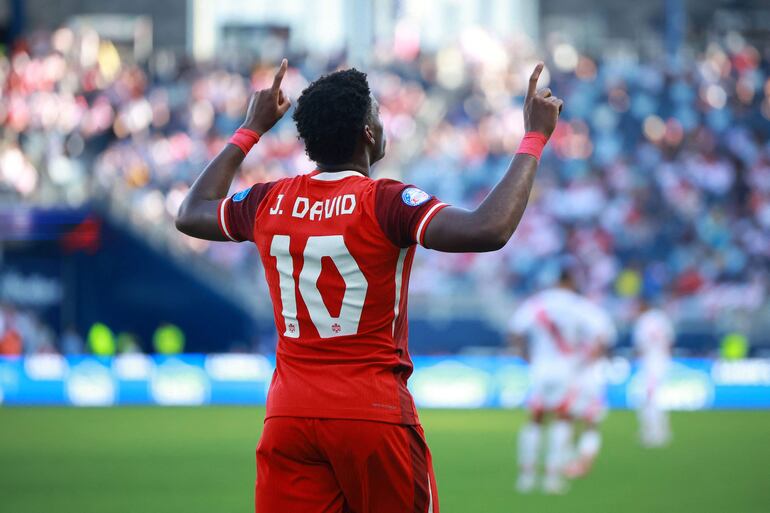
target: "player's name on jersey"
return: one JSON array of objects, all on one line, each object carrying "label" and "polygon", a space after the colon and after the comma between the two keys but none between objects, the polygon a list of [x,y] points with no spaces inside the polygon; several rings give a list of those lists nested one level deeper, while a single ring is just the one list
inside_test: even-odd
[{"label": "player's name on jersey", "polygon": [[[308,198],[299,196],[295,199],[291,212],[292,217],[303,219],[307,218],[312,221],[316,221],[342,215],[348,215],[354,212],[356,205],[356,198],[354,194],[344,194],[333,198],[311,202]],[[284,212],[282,205],[284,202],[284,194],[279,194],[269,212],[270,215],[282,215]]]}]

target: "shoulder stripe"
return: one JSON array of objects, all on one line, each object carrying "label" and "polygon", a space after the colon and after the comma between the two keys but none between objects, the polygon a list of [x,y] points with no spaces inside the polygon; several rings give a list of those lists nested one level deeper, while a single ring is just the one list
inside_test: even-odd
[{"label": "shoulder stripe", "polygon": [[239,242],[234,238],[233,238],[227,226],[226,217],[226,203],[231,199],[228,197],[223,199],[220,203],[218,211],[218,219],[220,228],[223,234],[230,240],[234,242]]},{"label": "shoulder stripe", "polygon": [[423,242],[423,238],[425,229],[429,223],[435,213],[437,213],[439,209],[449,205],[445,204],[447,203],[439,202],[432,206],[425,214],[422,218],[415,233],[415,239],[417,243],[424,246]]}]

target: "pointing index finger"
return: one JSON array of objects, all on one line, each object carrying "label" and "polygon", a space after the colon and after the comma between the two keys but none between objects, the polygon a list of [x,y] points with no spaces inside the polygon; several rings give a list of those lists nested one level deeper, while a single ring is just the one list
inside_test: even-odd
[{"label": "pointing index finger", "polygon": [[529,80],[527,93],[526,100],[528,100],[536,94],[537,84],[540,75],[542,71],[544,66],[544,62],[539,62],[535,67],[531,75]]},{"label": "pointing index finger", "polygon": [[273,91],[277,92],[280,88],[281,83],[284,76],[287,70],[288,66],[288,61],[284,58],[281,62],[280,66],[274,78],[274,81],[272,87]]}]

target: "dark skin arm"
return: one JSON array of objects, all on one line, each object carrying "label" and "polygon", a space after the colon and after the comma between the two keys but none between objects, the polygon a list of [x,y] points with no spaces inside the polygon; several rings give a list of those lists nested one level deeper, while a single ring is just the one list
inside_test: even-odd
[{"label": "dark skin arm", "polygon": [[[526,207],[538,165],[538,161],[533,156],[525,154],[517,154],[512,161],[505,175],[478,207],[472,211],[454,207],[448,207],[441,210],[428,225],[425,234],[425,247],[446,252],[484,252],[498,250],[506,244],[516,229]],[[540,132],[549,138],[555,128],[563,104],[562,100],[552,95],[548,88],[536,92],[537,83],[544,64],[538,63],[530,78],[524,108],[525,132]]]},{"label": "dark skin arm", "polygon": [[[245,156],[241,149],[232,144],[227,144],[225,148],[211,161],[192,186],[180,207],[175,223],[178,230],[190,236],[206,240],[219,241],[228,240],[219,228],[217,209],[221,200],[226,197],[236,173]],[[284,58],[271,86],[269,89],[257,91],[252,95],[242,128],[247,128],[261,135],[270,129],[288,110],[291,104],[287,97],[279,87],[289,65]]]}]

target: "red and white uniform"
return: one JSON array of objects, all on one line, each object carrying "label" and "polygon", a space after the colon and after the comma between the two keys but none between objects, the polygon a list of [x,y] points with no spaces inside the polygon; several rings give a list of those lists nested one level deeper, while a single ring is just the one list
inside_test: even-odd
[{"label": "red and white uniform", "polygon": [[581,340],[583,344],[582,352],[584,356],[576,376],[575,384],[576,391],[570,407],[570,413],[573,417],[585,420],[593,423],[601,421],[606,415],[607,410],[606,391],[607,379],[606,375],[608,362],[605,357],[591,358],[598,350],[603,352],[616,343],[617,332],[610,316],[604,309],[584,298],[581,310],[582,326]]},{"label": "red and white uniform", "polygon": [[[388,454],[405,468],[384,484],[414,511],[437,511],[428,454],[424,441],[416,445],[412,433],[421,433],[416,410],[406,384],[413,368],[407,348],[407,304],[408,282],[416,243],[422,244],[426,227],[445,204],[416,188],[391,180],[373,180],[355,171],[327,173],[317,172],[254,186],[221,201],[218,218],[223,233],[233,241],[254,241],[261,256],[271,296],[278,333],[276,368],[268,395],[265,431],[258,452],[257,510],[261,511],[334,511],[323,507],[339,489],[332,486],[327,493],[302,493],[279,481],[303,471],[277,462],[271,455],[295,451],[295,464],[306,454],[309,472],[319,456],[357,447],[354,434],[373,422],[392,424],[393,435],[387,443],[404,442],[403,452],[395,449]],[[359,462],[331,458],[327,462],[338,476],[350,471],[363,486],[358,511],[390,511],[387,503],[376,509],[370,488],[377,485],[377,475],[367,484],[366,460],[375,456],[362,449]],[[286,424],[285,418],[297,418],[295,429],[313,430],[305,438],[318,441],[314,446],[274,449],[280,437],[276,423]],[[306,419],[337,419],[341,430],[351,435],[344,441],[324,436],[319,424]],[[418,460],[429,462],[420,471],[413,464]],[[346,501],[352,501],[353,491],[343,490]],[[350,420],[362,424],[351,429]],[[307,503],[313,495],[318,504]]]},{"label": "red and white uniform", "polygon": [[574,392],[573,384],[581,359],[581,327],[580,304],[585,300],[572,291],[560,288],[554,288],[539,292],[523,303],[516,312],[510,322],[509,327],[510,332],[528,337],[530,352],[530,392],[528,404],[532,410],[567,411]]},{"label": "red and white uniform", "polygon": [[652,402],[657,401],[658,392],[670,364],[671,350],[675,336],[674,327],[668,316],[662,310],[652,309],[643,313],[637,320],[633,328],[633,343],[639,355],[640,372],[644,379],[646,400]]}]

